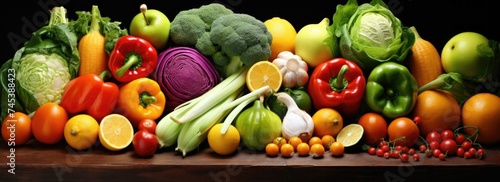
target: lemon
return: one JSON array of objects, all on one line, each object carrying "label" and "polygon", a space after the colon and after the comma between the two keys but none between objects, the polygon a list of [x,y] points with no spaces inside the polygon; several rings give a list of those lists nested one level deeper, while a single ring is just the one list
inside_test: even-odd
[{"label": "lemon", "polygon": [[134,131],[133,127],[131,123],[127,118],[120,114],[110,114],[103,118],[100,123],[99,134],[99,139],[103,146],[107,149],[113,151],[117,151],[121,150],[125,148],[131,144],[133,139]]},{"label": "lemon", "polygon": [[240,135],[237,129],[232,125],[231,124],[225,134],[222,134],[220,131],[223,124],[219,123],[215,125],[210,129],[207,137],[208,143],[211,149],[218,154],[223,155],[228,155],[234,153],[237,149],[240,143]]},{"label": "lemon", "polygon": [[288,20],[278,17],[273,17],[273,18],[266,20],[264,23],[268,30],[271,34],[273,38],[270,46],[271,50],[271,55],[268,61],[272,61],[277,58],[279,53],[285,51],[289,51],[293,53],[295,46],[295,40],[297,32],[292,24]]},{"label": "lemon", "polygon": [[256,90],[264,86],[269,86],[275,93],[280,89],[283,79],[282,74],[278,67],[270,61],[264,60],[265,61],[260,61],[252,65],[249,69],[246,75],[246,84],[249,90],[252,91]]},{"label": "lemon", "polygon": [[362,139],[364,131],[363,127],[361,125],[353,123],[343,127],[337,135],[336,141],[339,142],[344,145],[345,148],[349,147],[354,146],[359,143],[361,142],[358,142]]},{"label": "lemon", "polygon": [[99,128],[99,124],[94,118],[89,115],[85,114],[79,114],[69,119],[65,125],[64,130],[64,136],[67,143],[73,148],[77,150],[82,150],[90,148],[97,141]]}]

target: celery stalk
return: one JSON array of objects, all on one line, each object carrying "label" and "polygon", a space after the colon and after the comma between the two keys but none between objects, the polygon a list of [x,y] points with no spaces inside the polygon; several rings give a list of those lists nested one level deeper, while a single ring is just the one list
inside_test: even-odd
[{"label": "celery stalk", "polygon": [[238,89],[246,84],[245,76],[249,68],[245,68],[225,79],[220,83],[213,88],[208,91],[204,94],[200,96],[198,100],[194,102],[189,101],[187,102],[191,102],[185,107],[188,107],[189,112],[185,113],[181,113],[174,110],[171,116],[172,120],[178,123],[184,123],[189,122],[195,119],[211,109],[212,108],[230,95],[238,91]]}]

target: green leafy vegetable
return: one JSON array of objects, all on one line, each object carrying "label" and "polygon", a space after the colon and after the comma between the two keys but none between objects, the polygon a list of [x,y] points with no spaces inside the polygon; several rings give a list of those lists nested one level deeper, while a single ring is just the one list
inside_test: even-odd
[{"label": "green leafy vegetable", "polygon": [[407,27],[403,26],[400,20],[392,14],[385,3],[381,0],[373,0],[369,3],[365,3],[359,6],[356,0],[350,0],[344,5],[337,5],[336,11],[333,17],[333,23],[328,29],[331,34],[331,39],[326,40],[331,46],[332,55],[340,55],[345,58],[355,62],[367,73],[376,66],[384,62],[392,61],[402,63],[410,51],[411,46],[415,43],[415,38],[412,31]]},{"label": "green leafy vegetable", "polygon": [[[63,89],[69,80],[77,76],[80,56],[77,47],[78,36],[73,32],[66,15],[67,11],[64,7],[55,7],[51,12],[50,21],[47,25],[34,32],[32,38],[26,42],[24,46],[16,52],[13,58],[8,60],[2,67],[1,74],[2,87],[1,92],[2,97],[1,104],[1,115],[3,119],[13,110],[7,110],[14,108],[15,111],[21,111],[31,115],[40,105],[49,102],[59,102],[61,98]],[[15,74],[15,79],[9,80],[9,72]],[[15,99],[15,107],[12,102],[6,98]]]}]

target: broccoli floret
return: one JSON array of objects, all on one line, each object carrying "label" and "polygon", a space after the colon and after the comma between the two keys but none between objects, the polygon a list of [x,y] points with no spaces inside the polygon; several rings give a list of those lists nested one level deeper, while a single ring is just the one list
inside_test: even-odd
[{"label": "broccoli floret", "polygon": [[219,17],[223,15],[231,14],[234,12],[223,5],[218,3],[211,3],[211,4],[200,6],[202,7],[186,10],[180,11],[174,18],[171,23],[170,32],[170,36],[173,43],[178,45],[189,46],[195,46],[199,38],[201,38],[204,34],[208,34],[211,28],[212,22]]},{"label": "broccoli floret", "polygon": [[[270,57],[271,53],[270,47],[272,40],[272,36],[263,22],[248,14],[234,13],[232,14],[224,15],[213,21],[210,31],[209,38],[205,37],[199,40],[196,48],[202,52],[210,52],[214,54],[209,54],[216,65],[223,68],[231,63],[231,65],[238,65],[233,62],[236,61],[241,61],[242,66],[249,66],[259,61],[266,60]],[[224,70],[226,75],[231,73],[231,70]]]}]

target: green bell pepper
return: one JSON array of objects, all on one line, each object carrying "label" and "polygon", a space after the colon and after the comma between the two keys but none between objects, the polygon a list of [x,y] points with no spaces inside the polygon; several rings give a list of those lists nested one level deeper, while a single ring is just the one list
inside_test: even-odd
[{"label": "green bell pepper", "polygon": [[373,69],[369,75],[367,82],[365,94],[365,101],[369,108],[374,111],[380,113],[384,116],[391,119],[404,116],[410,113],[415,105],[418,93],[418,86],[416,80],[405,66],[394,62],[387,62],[381,64]]}]

